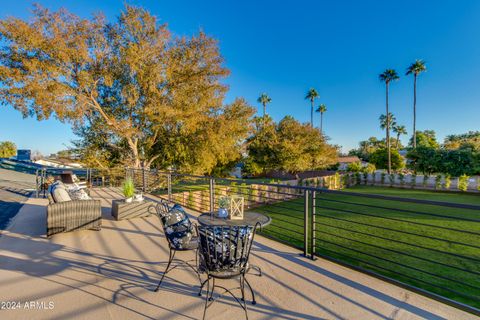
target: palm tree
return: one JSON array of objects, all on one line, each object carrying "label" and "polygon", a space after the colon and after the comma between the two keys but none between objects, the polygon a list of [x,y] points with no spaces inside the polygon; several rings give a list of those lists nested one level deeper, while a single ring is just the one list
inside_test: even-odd
[{"label": "palm tree", "polygon": [[320,104],[316,110],[316,112],[319,112],[321,117],[320,128],[320,132],[323,133],[323,113],[327,111],[327,108],[325,104]]},{"label": "palm tree", "polygon": [[257,102],[261,103],[263,106],[263,116],[265,119],[266,111],[266,105],[271,102],[271,98],[265,93],[262,93],[257,100]]},{"label": "palm tree", "polygon": [[416,88],[417,78],[419,74],[425,71],[426,71],[426,66],[424,61],[422,60],[418,60],[418,58],[415,62],[410,65],[407,69],[406,75],[414,74],[414,92],[413,113],[413,148],[416,148]]},{"label": "palm tree", "polygon": [[407,134],[406,127],[403,125],[393,125],[393,126],[392,130],[397,134],[396,143],[396,147],[397,151],[399,147],[399,143],[400,135],[404,134],[405,135]]},{"label": "palm tree", "polygon": [[389,128],[390,129],[392,129],[393,126],[396,126],[396,117],[391,113],[389,113],[388,116],[388,123],[387,122],[387,118],[385,114],[382,114],[379,118],[380,124],[380,128],[383,130],[385,130],[388,124]]},{"label": "palm tree", "polygon": [[[388,116],[389,112],[389,105],[388,101],[389,95],[389,86],[390,82],[395,81],[399,79],[399,77],[396,71],[392,69],[388,69],[379,75],[380,82],[381,81],[385,83],[386,91],[386,113]],[[390,138],[390,132],[389,117],[386,117],[386,140],[388,156],[388,172],[390,175],[391,171],[391,161]]]},{"label": "palm tree", "polygon": [[316,98],[319,98],[319,95],[317,91],[313,88],[311,88],[307,93],[307,94],[305,97],[306,100],[310,100],[311,104],[311,120],[310,122],[312,128],[313,126],[313,118],[314,102]]}]

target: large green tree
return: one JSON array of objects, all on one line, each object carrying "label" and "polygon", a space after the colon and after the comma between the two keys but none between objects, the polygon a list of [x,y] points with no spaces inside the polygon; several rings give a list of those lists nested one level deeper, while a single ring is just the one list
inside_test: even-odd
[{"label": "large green tree", "polygon": [[184,132],[179,124],[171,128],[166,127],[159,133],[160,141],[153,147],[154,153],[160,155],[155,162],[159,168],[166,168],[170,166],[180,171],[198,174],[205,174],[224,173],[240,161],[245,150],[243,142],[252,132],[252,117],[255,111],[244,99],[237,99],[224,107],[221,113],[212,114],[203,118],[196,127]]},{"label": "large green tree", "polygon": [[278,140],[276,124],[271,117],[267,116],[264,118],[256,117],[254,120],[255,126],[255,130],[253,135],[247,139],[247,150],[248,156],[244,159],[245,165],[245,172],[252,175],[259,175],[264,174],[269,171],[274,170],[278,168],[277,151],[276,147]]},{"label": "large green tree", "polygon": [[415,145],[418,147],[439,148],[439,143],[438,143],[436,138],[436,134],[434,130],[426,130],[422,131],[417,131],[415,136],[417,140],[413,141],[413,135],[409,142],[409,146],[412,147]]},{"label": "large green tree", "polygon": [[474,152],[470,149],[462,149],[452,150],[435,148],[418,145],[416,149],[411,149],[407,155],[409,162],[409,167],[416,171],[422,172],[425,174],[442,173],[457,177],[464,174],[471,175],[480,174],[480,153]]},{"label": "large green tree", "polygon": [[264,173],[270,170],[280,170],[294,173],[302,171],[325,168],[337,162],[337,148],[328,144],[319,129],[311,127],[309,124],[302,124],[290,116],[286,116],[277,125],[269,118],[264,128],[257,125],[257,132],[248,141],[248,160],[247,158],[248,170],[252,173]]},{"label": "large green tree", "polygon": [[379,75],[379,80],[385,83],[386,93],[386,116],[387,114],[386,121],[386,141],[387,145],[388,163],[388,173],[390,173],[392,168],[391,167],[391,158],[390,127],[390,123],[388,115],[389,115],[389,86],[391,82],[400,79],[396,71],[392,69],[388,69]]},{"label": "large green tree", "polygon": [[417,78],[419,74],[426,71],[426,66],[424,61],[420,60],[417,60],[413,63],[407,68],[406,75],[413,75],[414,79],[413,88],[414,92],[413,109],[413,148],[416,148],[416,114],[417,92]]},{"label": "large green tree", "polygon": [[0,142],[0,158],[9,158],[16,155],[17,151],[17,147],[16,146],[13,142],[9,141],[2,141],[4,142]]},{"label": "large green tree", "polygon": [[319,98],[319,93],[313,88],[311,88],[307,93],[305,97],[305,99],[310,101],[311,109],[311,115],[310,124],[313,129],[313,119],[314,105],[315,99]]},{"label": "large green tree", "polygon": [[[159,24],[156,18],[144,9],[127,5],[116,21],[109,22],[100,14],[91,19],[81,18],[62,9],[55,12],[36,6],[33,12],[33,19],[27,21],[13,17],[0,21],[0,39],[4,45],[0,50],[0,98],[4,104],[12,106],[25,116],[34,115],[40,120],[54,116],[61,121],[70,122],[80,131],[96,130],[91,138],[95,140],[96,132],[103,133],[99,140],[81,147],[93,147],[86,151],[93,158],[98,151],[104,154],[120,153],[119,160],[136,167],[149,167],[163,155],[157,150],[186,147],[178,144],[159,146],[170,143],[170,139],[185,139],[195,133],[202,136],[195,137],[206,144],[214,145],[208,130],[198,130],[208,122],[217,123],[223,119],[230,119],[231,107],[223,104],[227,87],[220,81],[230,73],[224,66],[216,41],[202,32],[190,37],[172,37],[165,24]],[[220,140],[219,148],[233,142],[238,149],[239,142],[246,138],[248,129]],[[252,108],[238,101],[234,103],[245,105],[244,114],[235,114],[243,122],[253,114]],[[225,161],[232,153],[213,153],[221,159],[207,160],[212,164]],[[211,169],[210,165],[202,164],[203,169],[207,171]]]}]

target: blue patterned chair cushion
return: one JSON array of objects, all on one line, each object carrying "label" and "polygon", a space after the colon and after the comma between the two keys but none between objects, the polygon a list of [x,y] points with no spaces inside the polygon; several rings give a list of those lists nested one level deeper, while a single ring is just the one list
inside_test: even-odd
[{"label": "blue patterned chair cushion", "polygon": [[183,208],[178,205],[173,206],[169,212],[165,214],[161,217],[164,230],[166,237],[172,248],[179,250],[191,249],[192,243],[193,230],[193,226]]},{"label": "blue patterned chair cushion", "polygon": [[248,268],[248,257],[249,251],[253,238],[254,228],[249,226],[201,226],[199,229],[200,254],[199,267],[200,272],[206,272],[219,278],[225,277],[225,278],[237,275]]}]

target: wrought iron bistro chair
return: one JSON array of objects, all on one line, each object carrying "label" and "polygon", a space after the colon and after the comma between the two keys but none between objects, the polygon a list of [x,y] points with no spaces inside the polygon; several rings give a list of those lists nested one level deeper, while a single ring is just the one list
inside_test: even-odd
[{"label": "wrought iron bistro chair", "polygon": [[[198,236],[196,236],[196,228],[190,221],[187,215],[181,206],[177,204],[170,206],[167,201],[162,200],[156,207],[169,247],[169,260],[160,280],[155,290],[156,293],[161,285],[166,274],[173,270],[181,264],[184,264],[193,270],[201,283],[201,278],[196,266],[198,265]],[[175,253],[178,251],[195,251],[195,265],[190,264],[193,260],[187,260],[175,259]],[[180,262],[174,266],[170,267],[173,261]]]},{"label": "wrought iron bistro chair", "polygon": [[[247,284],[255,302],[254,293],[245,276],[249,268],[248,261],[251,248],[254,240],[254,236],[257,226],[201,226],[197,228],[200,240],[199,247],[200,255],[199,271],[207,273],[207,279],[202,283],[199,295],[201,295],[202,289],[206,281],[207,287],[203,319],[205,319],[207,309],[214,303],[213,295],[215,288],[223,289],[225,293],[229,293],[245,311],[246,320],[248,318],[247,307],[245,297],[245,284]],[[215,279],[235,279],[239,279],[239,288],[228,289],[215,283]],[[241,295],[240,300],[231,292],[236,289],[240,289]],[[212,280],[212,286],[210,286],[210,280]]]}]

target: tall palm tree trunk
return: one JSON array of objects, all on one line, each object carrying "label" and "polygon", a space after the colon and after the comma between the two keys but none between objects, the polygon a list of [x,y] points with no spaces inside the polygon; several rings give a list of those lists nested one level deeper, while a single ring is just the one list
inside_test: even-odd
[{"label": "tall palm tree trunk", "polygon": [[396,148],[398,151],[399,143],[400,135],[398,132],[396,142]]},{"label": "tall palm tree trunk", "polygon": [[320,127],[320,131],[323,135],[323,112],[321,112],[321,120]]},{"label": "tall palm tree trunk", "polygon": [[390,128],[389,109],[389,85],[387,81],[386,86],[386,135],[386,140],[388,159],[388,172],[390,175],[391,171],[391,157],[390,138]]},{"label": "tall palm tree trunk", "polygon": [[263,118],[265,118],[266,112],[266,104],[264,101],[263,106]]},{"label": "tall palm tree trunk", "polygon": [[311,99],[311,119],[310,123],[312,128],[313,128],[313,115],[314,105],[313,107],[314,103],[314,101],[315,100]]},{"label": "tall palm tree trunk", "polygon": [[416,89],[417,75],[415,72],[414,77],[414,97],[413,116],[413,147],[415,150],[416,146]]}]

